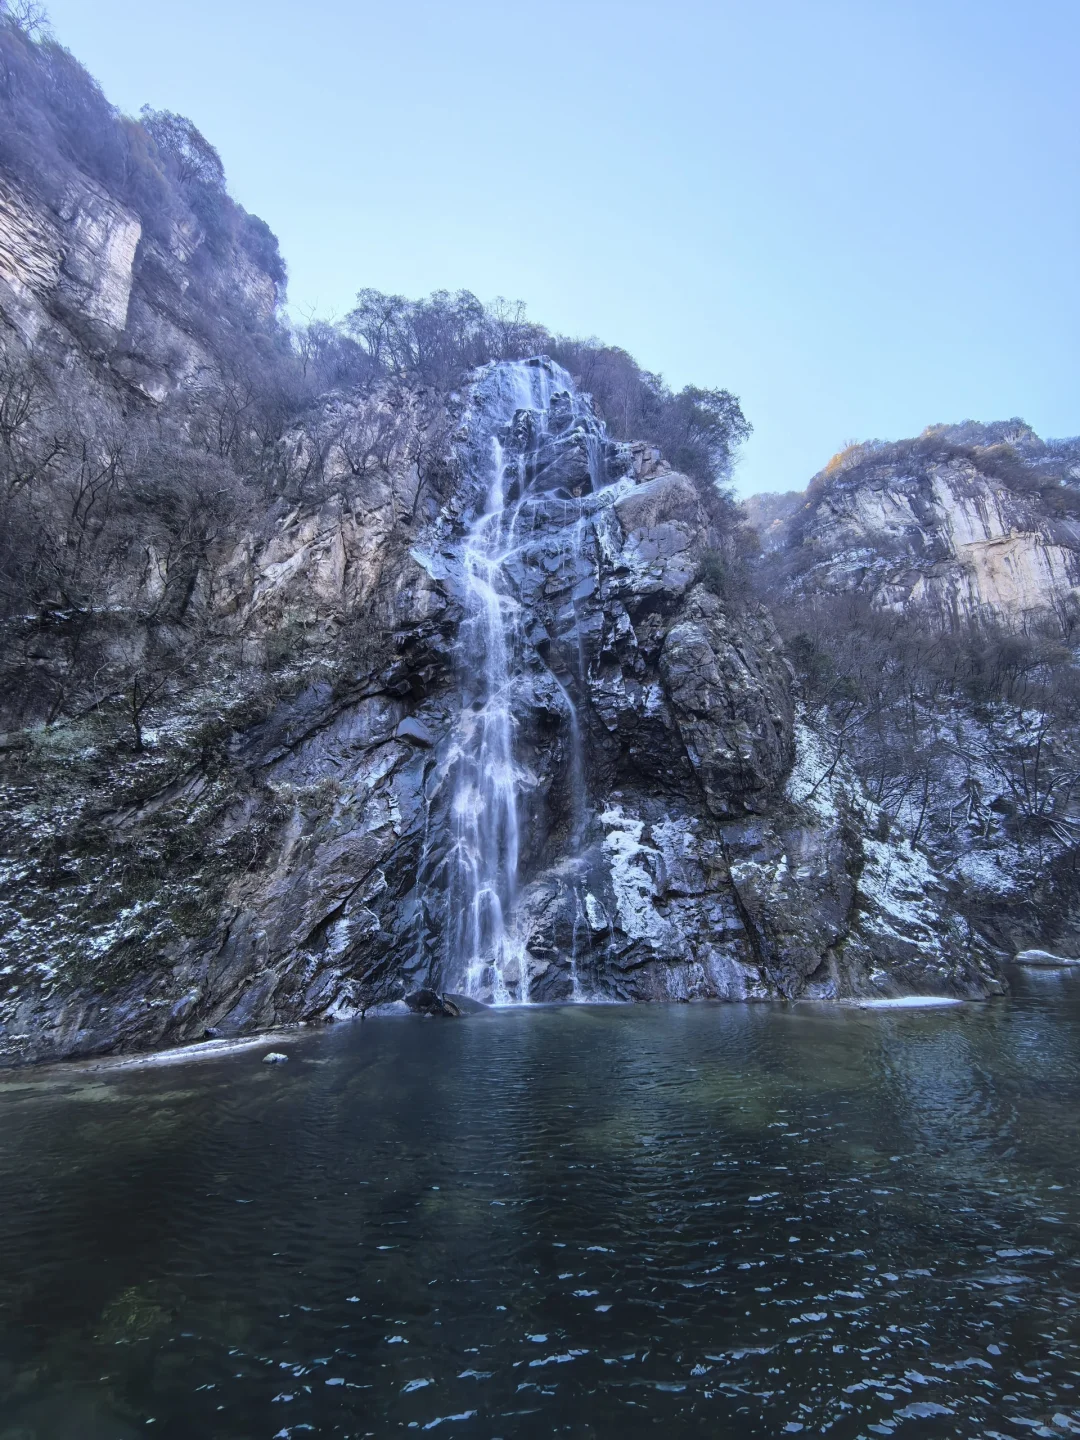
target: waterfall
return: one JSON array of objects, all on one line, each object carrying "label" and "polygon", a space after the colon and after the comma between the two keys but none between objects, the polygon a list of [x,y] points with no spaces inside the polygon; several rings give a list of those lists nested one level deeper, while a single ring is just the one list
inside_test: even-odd
[{"label": "waterfall", "polygon": [[[553,503],[562,511],[559,534],[568,534],[571,546],[581,546],[581,496],[602,484],[603,429],[563,368],[544,358],[486,366],[475,381],[467,423],[467,462],[476,496],[459,550],[463,613],[456,650],[462,706],[451,749],[447,779],[450,784],[445,979],[469,995],[497,1004],[529,1002],[528,960],[514,924],[522,846],[522,799],[535,779],[518,751],[517,732],[530,703],[530,686],[540,668],[560,693],[566,716],[571,791],[575,808],[572,844],[580,838],[584,808],[584,771],[579,720],[570,690],[541,661],[527,634],[527,617],[520,596],[520,576],[530,538],[549,520]],[[587,471],[568,492],[563,473],[568,444],[587,456]],[[575,641],[577,682],[584,683],[580,645]],[[579,996],[575,944],[571,964],[575,999]]]}]

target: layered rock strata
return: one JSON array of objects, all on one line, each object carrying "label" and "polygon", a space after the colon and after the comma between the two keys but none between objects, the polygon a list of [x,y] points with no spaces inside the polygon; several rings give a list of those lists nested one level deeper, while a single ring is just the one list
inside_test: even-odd
[{"label": "layered rock strata", "polygon": [[791,496],[757,496],[750,501],[751,518],[760,524],[767,547],[779,551],[792,539],[796,553],[792,556],[806,591],[845,591],[869,594],[875,607],[900,613],[915,612],[940,629],[976,619],[1018,627],[1038,615],[1074,609],[1080,593],[1080,448],[1076,441],[1044,442],[1021,421],[997,425],[933,426],[915,441],[850,446],[813,480],[798,505]]}]

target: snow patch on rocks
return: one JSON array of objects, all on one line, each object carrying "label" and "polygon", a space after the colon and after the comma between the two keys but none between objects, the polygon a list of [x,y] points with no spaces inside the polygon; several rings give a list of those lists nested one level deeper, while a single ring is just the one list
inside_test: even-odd
[{"label": "snow patch on rocks", "polygon": [[608,829],[603,843],[610,873],[620,927],[631,938],[646,940],[658,946],[665,936],[666,926],[654,908],[653,901],[656,893],[654,879],[641,860],[659,858],[659,851],[641,842],[645,822],[626,815],[620,805],[604,810],[600,818]]}]

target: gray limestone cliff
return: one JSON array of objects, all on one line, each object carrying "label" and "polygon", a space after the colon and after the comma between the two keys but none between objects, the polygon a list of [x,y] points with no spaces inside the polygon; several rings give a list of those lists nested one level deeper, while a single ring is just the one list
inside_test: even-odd
[{"label": "gray limestone cliff", "polygon": [[752,521],[760,526],[770,550],[787,548],[807,590],[856,590],[870,597],[875,608],[919,614],[940,628],[977,618],[1015,626],[1046,612],[1064,613],[1075,606],[1080,580],[1080,441],[1043,442],[1020,420],[991,425],[934,426],[912,442],[854,444],[836,456],[802,496],[758,496],[749,501]]},{"label": "gray limestone cliff", "polygon": [[1080,816],[1075,795],[1080,753],[1077,699],[1080,692],[1076,631],[1080,593],[1080,441],[1043,441],[1020,420],[932,427],[912,441],[851,445],[832,460],[801,496],[755,497],[748,508],[767,536],[758,574],[798,668],[808,716],[828,733],[821,765],[848,765],[885,810],[892,828],[923,850],[948,894],[947,906],[1002,960],[1038,947],[1067,957],[1080,953]]}]

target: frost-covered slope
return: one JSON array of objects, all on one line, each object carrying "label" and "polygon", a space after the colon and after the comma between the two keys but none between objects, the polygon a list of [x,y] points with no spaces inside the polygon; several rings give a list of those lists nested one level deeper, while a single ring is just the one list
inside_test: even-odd
[{"label": "frost-covered slope", "polygon": [[1080,443],[1044,442],[1019,420],[992,425],[934,426],[915,441],[849,447],[812,481],[782,540],[763,555],[759,577],[799,670],[807,707],[836,759],[851,768],[900,834],[930,858],[955,910],[1004,957],[1040,945],[1066,955],[1080,953],[1077,778],[1080,773],[1080,678],[1076,642],[1080,571]]}]

